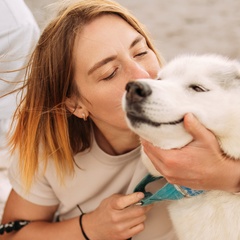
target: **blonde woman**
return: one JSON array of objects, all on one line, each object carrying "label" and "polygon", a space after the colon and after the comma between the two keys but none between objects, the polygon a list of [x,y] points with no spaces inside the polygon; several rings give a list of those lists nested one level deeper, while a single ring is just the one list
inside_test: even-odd
[{"label": "blonde woman", "polygon": [[[135,240],[176,239],[167,212],[167,202],[145,207],[134,205],[144,197],[142,193],[132,193],[135,186],[148,173],[140,161],[140,139],[128,129],[121,106],[121,99],[127,82],[139,78],[156,78],[162,62],[143,27],[127,10],[112,1],[102,0],[87,0],[85,1],[73,1],[61,8],[58,15],[46,28],[41,36],[29,66],[29,76],[26,83],[26,94],[15,116],[18,122],[11,142],[15,159],[10,169],[10,177],[13,188],[6,206],[3,223],[12,222],[16,229],[3,234],[3,239],[32,240],[44,239],[73,240],[87,239],[96,240],[122,240],[131,238]],[[211,153],[219,151],[216,139],[199,124],[196,119],[186,118],[186,127],[197,139],[192,143],[206,148],[203,156],[193,147],[190,152],[194,157],[208,158]],[[207,137],[198,139],[200,129],[206,132]],[[215,147],[210,147],[205,143],[206,139]],[[158,149],[152,149],[155,154],[159,154]],[[196,180],[195,184],[201,188],[201,184]],[[57,212],[57,221],[52,221]],[[229,183],[228,189],[233,188]]]}]

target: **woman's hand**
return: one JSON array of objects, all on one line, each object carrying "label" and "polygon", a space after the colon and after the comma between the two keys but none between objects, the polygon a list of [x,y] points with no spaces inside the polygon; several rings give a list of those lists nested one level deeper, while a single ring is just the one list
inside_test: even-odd
[{"label": "woman's hand", "polygon": [[180,149],[165,150],[155,147],[150,143],[143,140],[142,143],[144,147],[144,150],[155,166],[158,171],[171,183],[189,187],[195,189],[202,189],[206,190],[215,189],[233,192],[240,192],[240,161],[233,160],[224,156],[220,148],[216,137],[208,130],[191,114],[187,114],[184,118],[184,125],[186,129],[193,137],[193,141],[186,146]]},{"label": "woman's hand", "polygon": [[106,240],[125,240],[130,238],[135,235],[144,230],[144,222],[146,218],[146,213],[151,209],[151,205],[144,207],[133,205],[144,197],[144,193],[134,193],[129,195],[123,195],[117,194],[113,195],[106,199],[102,201],[98,208],[94,211],[85,215],[84,215],[82,224],[85,232],[90,239],[99,240],[105,239]]},{"label": "woman's hand", "polygon": [[[88,237],[93,240],[125,240],[135,235],[144,229],[144,222],[146,218],[146,214],[151,208],[151,206],[144,207],[133,205],[144,197],[144,193],[135,193],[128,195],[122,195],[116,194],[109,197],[102,201],[98,208],[93,212],[85,214],[82,219],[82,226]],[[12,191],[7,202],[3,219],[3,223],[21,219],[31,220],[31,223],[24,227],[19,231],[14,232],[10,234],[4,234],[1,239],[13,240],[22,239],[26,240],[51,239],[56,239],[63,240],[69,239],[73,240],[78,239],[84,239],[79,224],[79,217],[75,217],[61,222],[52,222],[53,216],[58,206],[40,206],[27,201],[21,197],[14,191]]]}]

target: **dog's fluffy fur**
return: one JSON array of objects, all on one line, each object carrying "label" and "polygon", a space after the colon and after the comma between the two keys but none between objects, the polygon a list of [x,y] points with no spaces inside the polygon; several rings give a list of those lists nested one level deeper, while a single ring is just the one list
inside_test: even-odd
[{"label": "dog's fluffy fur", "polygon": [[[159,80],[141,79],[135,81],[128,84],[126,88],[127,90],[123,97],[123,108],[126,113],[128,123],[131,129],[142,137],[157,146],[164,149],[179,148],[183,147],[192,140],[192,136],[187,133],[183,126],[183,118],[186,113],[193,113],[199,120],[204,125],[215,134],[224,153],[229,156],[236,159],[240,159],[240,63],[236,61],[227,59],[223,57],[214,55],[204,55],[200,56],[180,56],[173,60],[162,69],[159,74]],[[179,239],[184,240],[240,240],[240,195],[236,195],[226,192],[213,190],[192,198],[185,198],[181,200],[171,202],[169,208],[170,214]],[[144,160],[145,165],[153,175],[160,175],[153,166],[150,160],[145,155]]]}]

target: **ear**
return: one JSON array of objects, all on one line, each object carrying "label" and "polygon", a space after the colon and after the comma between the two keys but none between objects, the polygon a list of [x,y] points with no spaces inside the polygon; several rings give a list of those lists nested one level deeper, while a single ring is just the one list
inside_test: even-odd
[{"label": "ear", "polygon": [[83,107],[77,104],[77,102],[70,98],[66,98],[65,103],[66,106],[70,113],[71,113],[77,117],[80,118],[82,118],[85,122],[89,114],[87,110],[83,105]]}]

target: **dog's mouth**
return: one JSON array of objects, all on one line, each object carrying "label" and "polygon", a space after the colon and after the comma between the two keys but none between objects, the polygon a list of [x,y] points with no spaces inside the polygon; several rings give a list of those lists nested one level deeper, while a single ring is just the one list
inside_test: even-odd
[{"label": "dog's mouth", "polygon": [[[146,112],[144,106],[145,102],[148,106],[150,104],[154,106],[156,103],[154,102],[149,103],[149,98],[151,98],[153,92],[151,87],[149,84],[137,81],[129,82],[126,86],[126,93],[124,96],[125,100],[125,104],[124,107],[127,117],[131,124],[133,128],[137,128],[140,124],[144,124],[155,127],[159,127],[163,125],[175,125],[179,124],[183,122],[183,117],[173,121],[163,122],[158,122],[151,119],[151,117],[144,112]],[[154,107],[152,107],[147,111],[150,112],[156,112],[156,108],[154,111]]]},{"label": "dog's mouth", "polygon": [[144,116],[139,116],[138,114],[138,116],[130,112],[127,112],[127,116],[133,126],[135,126],[139,124],[146,124],[151,126],[158,127],[162,125],[176,125],[182,123],[184,119],[182,118],[178,120],[167,122],[157,122],[153,121],[150,119]]}]

